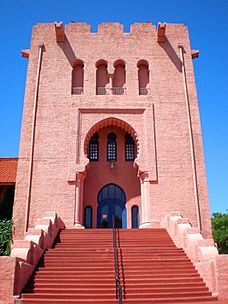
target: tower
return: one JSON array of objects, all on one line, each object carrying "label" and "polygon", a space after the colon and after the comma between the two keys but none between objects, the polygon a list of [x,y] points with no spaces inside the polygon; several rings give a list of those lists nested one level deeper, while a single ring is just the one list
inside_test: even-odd
[{"label": "tower", "polygon": [[15,239],[22,238],[26,231],[47,211],[57,212],[67,227],[86,228],[110,227],[114,216],[115,225],[121,228],[142,227],[159,227],[161,219],[168,214],[178,210],[200,229],[205,236],[210,236],[211,230],[200,122],[192,61],[199,53],[191,49],[187,27],[181,24],[159,24],[157,28],[150,23],[137,23],[132,25],[129,33],[124,32],[122,24],[116,23],[104,23],[99,25],[97,33],[91,32],[88,23],[70,23],[65,28],[62,23],[34,25],[30,50],[25,50],[21,53],[29,59],[26,87],[14,210]]}]

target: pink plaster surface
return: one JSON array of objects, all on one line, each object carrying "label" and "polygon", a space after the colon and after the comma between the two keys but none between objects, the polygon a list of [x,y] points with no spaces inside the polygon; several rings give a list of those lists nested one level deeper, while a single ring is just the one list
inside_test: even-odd
[{"label": "pink plaster surface", "polygon": [[0,257],[0,300],[4,303],[13,303],[13,294],[14,280],[14,276],[17,258],[11,257]]},{"label": "pink plaster surface", "polygon": [[35,228],[29,230],[23,240],[14,240],[10,257],[0,257],[0,303],[9,304],[14,303],[13,296],[19,295],[28,280],[41,257],[45,249],[47,249],[51,247],[56,237],[59,230],[64,228],[64,225],[60,218],[54,213],[47,212],[42,218],[38,219]]},{"label": "pink plaster surface", "polygon": [[27,261],[17,257],[0,257],[0,303],[9,304],[15,303],[14,302],[14,295],[19,293],[22,289],[30,276],[32,274],[33,268],[31,264],[27,263]]},{"label": "pink plaster surface", "polygon": [[182,217],[180,212],[173,212],[172,214],[162,219],[161,223],[161,227],[166,228],[175,243],[178,248],[183,248],[188,256],[191,260],[208,287],[212,293],[216,294],[222,299],[228,299],[228,284],[226,283],[228,280],[228,255],[219,255],[213,239],[204,239],[198,228],[192,226],[190,220]]},{"label": "pink plaster surface", "polygon": [[227,299],[227,304],[228,302],[228,255],[220,255],[216,257],[216,271],[218,283],[218,289],[219,297],[222,299]]},{"label": "pink plaster surface", "polygon": [[[32,118],[39,45],[44,45],[38,96],[31,194],[31,202],[29,212],[29,228],[34,228],[36,220],[46,211],[57,212],[67,227],[74,227],[76,214],[80,212],[81,226],[83,215],[83,205],[90,204],[95,208],[93,223],[96,227],[96,193],[108,182],[115,182],[122,186],[127,193],[128,227],[131,227],[129,208],[135,202],[141,207],[140,214],[147,223],[157,225],[165,215],[177,209],[187,216],[193,224],[197,225],[196,204],[193,183],[193,173],[182,70],[178,45],[183,44],[185,51],[185,63],[193,133],[200,208],[202,219],[203,235],[211,237],[211,229],[200,122],[188,30],[183,24],[166,24],[166,41],[157,43],[156,27],[150,23],[137,23],[132,25],[129,33],[124,33],[122,24],[116,23],[99,24],[98,33],[91,33],[89,24],[82,23],[71,23],[66,26],[64,42],[57,42],[54,23],[38,24],[33,27],[26,85],[22,128],[14,210],[15,239],[22,239],[25,235],[25,218],[28,193],[28,178],[31,141]],[[138,155],[133,168],[131,164],[126,164],[119,158],[116,164],[116,171],[110,172],[105,160],[99,162],[99,168],[89,162],[85,152],[85,140],[90,129],[101,121],[110,121],[110,118],[118,119],[129,125],[136,134],[138,149]],[[107,61],[107,69],[110,78],[115,69],[113,64],[117,62],[125,62],[126,76],[126,95],[96,95],[96,63],[100,60]],[[72,96],[72,68],[79,58],[84,64],[84,94]],[[141,60],[148,61],[150,83],[146,84],[150,91],[150,95],[139,95],[137,63]],[[103,137],[108,129],[117,129],[118,135],[123,136],[123,131],[119,125],[109,123],[100,131]],[[77,175],[84,172],[84,190],[77,191]],[[146,176],[145,185],[139,186],[142,175]],[[121,150],[122,138],[117,140]],[[80,210],[76,207],[76,202],[80,202]],[[103,142],[101,152],[105,147]]]}]

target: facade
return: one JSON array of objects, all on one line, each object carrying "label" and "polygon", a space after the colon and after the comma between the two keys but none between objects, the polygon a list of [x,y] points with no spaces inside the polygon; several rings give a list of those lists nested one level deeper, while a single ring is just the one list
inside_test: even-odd
[{"label": "facade", "polygon": [[[191,49],[187,27],[181,24],[158,24],[157,28],[150,23],[136,23],[131,26],[130,32],[124,32],[122,24],[116,23],[104,23],[99,25],[98,32],[91,32],[89,24],[73,22],[64,27],[63,23],[40,24],[34,26],[30,50],[23,50],[21,55],[29,60],[26,85],[19,155],[18,159],[0,159],[0,194],[2,199],[8,187],[13,187],[16,179],[13,215],[13,236],[11,255],[0,257],[0,300],[4,303],[21,303],[21,292],[36,268],[40,259],[55,243],[57,235],[65,228],[111,228],[113,224],[119,228],[163,228],[143,232],[148,233],[155,231],[156,246],[159,238],[156,232],[166,229],[172,242],[187,255],[215,298],[227,299],[228,262],[227,255],[219,255],[211,235],[211,228],[200,121],[192,60],[198,56],[200,52]],[[74,230],[81,241],[88,232],[93,243],[98,245],[91,235],[110,234],[109,241],[112,245],[112,230]],[[138,236],[137,241],[149,243],[149,239],[137,230],[121,230],[120,234],[128,233],[131,244],[133,234]],[[77,247],[77,240],[68,240]]]},{"label": "facade", "polygon": [[39,24],[34,26],[33,30],[30,50],[22,51],[23,56],[29,58],[25,97],[13,218],[15,238],[21,239],[28,229],[34,226],[38,218],[48,211],[57,212],[67,227],[90,228],[111,227],[113,215],[117,227],[159,227],[162,218],[173,211],[178,211],[190,219],[193,225],[199,227],[204,236],[211,236],[211,230],[200,123],[192,60],[199,54],[191,49],[187,27],[181,24],[159,24],[157,29],[150,23],[137,23],[132,25],[129,33],[123,32],[123,25],[116,23],[104,23],[99,25],[97,33],[91,32],[89,24],[73,22],[64,27],[62,23]]}]

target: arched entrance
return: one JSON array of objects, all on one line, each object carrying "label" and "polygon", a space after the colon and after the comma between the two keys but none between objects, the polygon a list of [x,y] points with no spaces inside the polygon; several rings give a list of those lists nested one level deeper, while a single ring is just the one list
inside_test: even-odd
[{"label": "arched entrance", "polygon": [[126,197],[125,193],[122,188],[115,184],[112,183],[105,186],[99,191],[98,198],[97,226],[99,228],[111,228],[112,226],[112,219],[114,216],[115,226],[117,228],[126,228]]}]

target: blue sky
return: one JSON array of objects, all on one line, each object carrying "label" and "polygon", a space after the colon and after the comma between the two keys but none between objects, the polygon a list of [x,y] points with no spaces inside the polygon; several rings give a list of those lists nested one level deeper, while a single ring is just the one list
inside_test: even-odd
[{"label": "blue sky", "polygon": [[211,212],[225,212],[228,207],[228,186],[227,182],[228,160],[228,144],[227,140],[228,126],[227,120],[228,116],[228,79],[227,75],[228,65],[228,0],[149,0],[133,1],[117,0],[113,1],[93,0],[88,1],[66,0],[50,0],[43,1],[29,0],[25,1],[21,0],[0,0],[0,15],[1,19],[0,26],[1,49],[0,64],[0,157],[17,156],[18,152],[20,130],[27,65],[27,60],[20,57],[20,50],[29,48],[32,26],[37,23],[60,21],[67,23],[71,21],[77,21],[90,23],[93,31],[96,31],[98,23],[105,22],[122,22],[127,32],[131,23],[151,21],[154,25],[159,22],[182,23],[188,25],[191,39],[192,49],[200,49],[200,58],[194,60],[195,73],[200,109],[209,193]]}]

